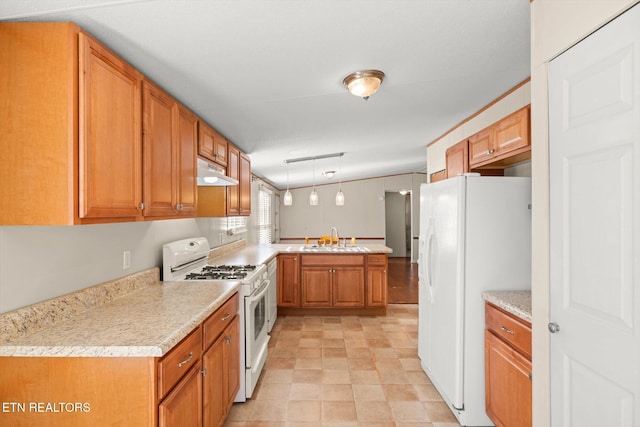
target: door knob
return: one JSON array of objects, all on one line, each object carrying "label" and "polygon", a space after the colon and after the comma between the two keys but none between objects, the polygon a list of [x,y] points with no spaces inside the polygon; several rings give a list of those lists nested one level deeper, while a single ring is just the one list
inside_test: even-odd
[{"label": "door knob", "polygon": [[549,331],[553,334],[557,333],[561,330],[560,329],[559,325],[554,322],[550,322],[549,324],[548,322],[548,327]]}]

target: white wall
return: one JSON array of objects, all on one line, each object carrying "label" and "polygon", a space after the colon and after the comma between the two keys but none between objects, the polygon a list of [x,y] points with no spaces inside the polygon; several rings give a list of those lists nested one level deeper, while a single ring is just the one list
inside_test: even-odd
[{"label": "white wall", "polygon": [[[281,238],[301,241],[306,237],[317,237],[323,235],[328,235],[332,226],[337,227],[341,237],[357,237],[366,242],[366,238],[377,239],[385,239],[385,191],[395,191],[407,189],[412,191],[412,236],[418,236],[419,214],[419,185],[426,181],[426,174],[404,174],[342,183],[342,189],[345,196],[345,206],[335,206],[335,195],[338,190],[338,183],[316,186],[319,197],[319,206],[309,206],[310,187],[291,189],[293,200],[293,206],[280,206]],[[417,249],[413,249],[414,261],[417,256]],[[384,244],[384,240],[370,241]]]},{"label": "white wall", "polygon": [[532,121],[532,201],[533,205],[532,220],[532,278],[533,340],[533,424],[537,427],[550,426],[549,349],[549,335],[547,329],[549,318],[549,211],[548,129],[547,62],[588,35],[636,2],[628,0],[534,0],[531,5],[532,58],[531,87]]},{"label": "white wall", "polygon": [[445,151],[451,146],[471,136],[501,119],[529,104],[531,100],[531,83],[527,82],[476,116],[458,126],[437,140],[427,146],[427,175],[446,169]]},{"label": "white wall", "polygon": [[[197,236],[207,237],[213,247],[243,238],[246,233],[237,233],[230,237],[227,233],[227,218],[201,218],[128,223],[72,226],[0,226],[0,313],[6,312],[134,273],[149,268],[162,265],[162,244],[172,241]],[[123,271],[123,251],[131,251],[131,267]]]}]

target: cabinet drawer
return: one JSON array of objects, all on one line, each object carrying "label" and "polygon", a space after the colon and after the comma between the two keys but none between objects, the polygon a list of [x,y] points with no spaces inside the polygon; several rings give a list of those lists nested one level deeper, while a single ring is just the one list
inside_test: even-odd
[{"label": "cabinet drawer", "polygon": [[508,313],[507,313],[491,304],[486,303],[485,318],[485,324],[486,328],[524,354],[531,360],[532,345],[531,326],[525,322]]},{"label": "cabinet drawer", "polygon": [[301,266],[312,265],[328,266],[349,265],[364,265],[364,255],[341,255],[312,255],[301,255]]},{"label": "cabinet drawer", "polygon": [[387,255],[385,254],[370,254],[372,255],[367,255],[367,261],[368,265],[376,265],[383,266],[387,264]]},{"label": "cabinet drawer", "polygon": [[199,363],[202,355],[202,348],[201,329],[198,327],[159,361],[158,370],[158,390],[159,398],[162,399],[192,367]]},{"label": "cabinet drawer", "polygon": [[203,326],[203,349],[207,349],[227,326],[231,323],[234,317],[238,313],[239,305],[239,297],[237,292],[231,297],[225,303],[204,321]]}]

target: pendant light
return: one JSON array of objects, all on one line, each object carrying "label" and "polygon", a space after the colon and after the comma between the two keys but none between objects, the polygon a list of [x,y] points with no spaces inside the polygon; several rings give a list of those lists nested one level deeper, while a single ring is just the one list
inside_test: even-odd
[{"label": "pendant light", "polygon": [[317,206],[318,204],[318,195],[315,189],[315,158],[313,161],[313,186],[312,191],[309,198],[309,202],[311,206]]},{"label": "pendant light", "polygon": [[341,188],[341,158],[340,156],[339,163],[339,167],[338,171],[339,177],[339,189],[336,195],[335,202],[337,207],[338,206],[343,206],[345,201],[344,195]]},{"label": "pendant light", "polygon": [[289,164],[287,161],[287,189],[284,195],[284,197],[283,202],[285,206],[291,206],[293,201],[292,195],[289,189]]}]

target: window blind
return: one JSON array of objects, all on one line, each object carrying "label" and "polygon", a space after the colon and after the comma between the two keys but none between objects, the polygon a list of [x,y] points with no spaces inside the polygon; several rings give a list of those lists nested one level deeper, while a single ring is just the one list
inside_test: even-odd
[{"label": "window blind", "polygon": [[266,188],[265,189],[262,185],[259,190],[257,224],[256,223],[257,241],[260,243],[273,243],[273,236],[272,232],[273,228],[272,201],[272,192]]}]

